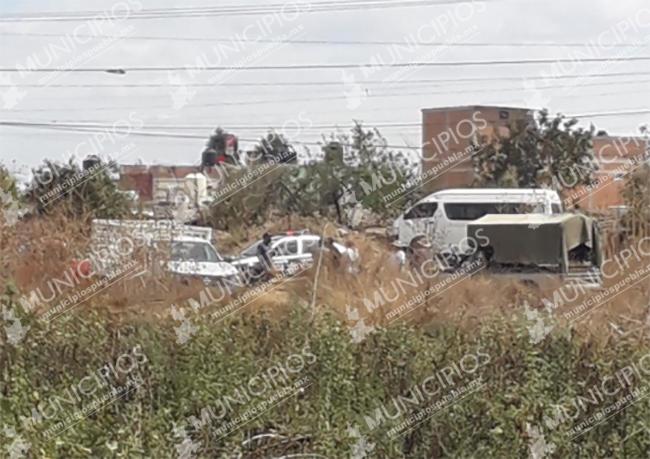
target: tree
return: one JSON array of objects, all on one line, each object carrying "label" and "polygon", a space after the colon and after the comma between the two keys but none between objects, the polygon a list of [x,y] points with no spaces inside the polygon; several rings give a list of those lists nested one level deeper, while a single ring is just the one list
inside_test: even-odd
[{"label": "tree", "polygon": [[248,175],[245,170],[229,176],[229,182],[245,184],[211,207],[207,222],[220,229],[232,230],[238,225],[243,227],[256,224],[264,224],[269,218],[295,215],[333,217],[338,223],[352,225],[352,209],[369,211],[380,217],[389,217],[400,211],[401,206],[393,205],[397,199],[386,199],[402,189],[413,174],[407,158],[401,153],[390,150],[381,134],[375,129],[365,130],[361,124],[356,123],[349,134],[333,134],[326,138],[321,154],[312,154],[306,163],[298,165],[290,164],[277,164],[259,176],[254,175],[252,180],[240,182]]},{"label": "tree", "polygon": [[290,172],[287,165],[279,165],[270,169],[252,179],[247,177],[248,170],[245,168],[229,172],[224,187],[239,183],[233,190],[224,196],[215,200],[209,207],[203,218],[202,222],[217,229],[226,231],[241,230],[246,231],[251,227],[267,223],[274,213],[285,214],[293,210],[285,203],[289,202],[285,193],[284,185]]},{"label": "tree", "polygon": [[[623,219],[623,226],[627,228],[632,235],[640,237],[650,235],[650,164],[644,163],[634,170],[628,177],[623,190],[623,196],[627,211]],[[645,126],[640,129],[645,139],[647,149],[646,153],[650,158],[650,132]]]},{"label": "tree", "polygon": [[300,206],[300,213],[311,214],[316,212],[323,214],[333,213],[340,224],[346,223],[350,224],[349,211],[354,208],[361,208],[383,217],[395,214],[399,208],[388,198],[401,189],[412,176],[408,161],[402,153],[393,151],[388,148],[386,141],[376,129],[365,130],[361,123],[355,123],[350,135],[345,134],[331,135],[323,150],[323,160],[314,161],[302,167],[292,176],[288,187],[292,196],[301,196],[300,200],[296,199]]},{"label": "tree", "polygon": [[258,145],[254,146],[253,155],[255,161],[265,162],[286,163],[297,163],[297,154],[294,148],[284,136],[275,132],[269,132],[266,136],[261,138]]},{"label": "tree", "polygon": [[[355,201],[359,202],[363,207],[381,215],[392,216],[401,210],[394,202],[402,202],[402,191],[408,191],[406,185],[414,176],[414,164],[410,162],[403,152],[391,150],[388,146],[386,140],[376,128],[365,131],[360,123],[355,123],[351,138],[351,160],[355,166],[353,170],[354,174],[348,188],[353,194]],[[409,196],[411,200],[418,199],[418,193]]]},{"label": "tree", "polygon": [[4,224],[14,224],[17,220],[20,208],[20,195],[16,186],[16,182],[7,169],[0,165],[0,228]]},{"label": "tree", "polygon": [[27,193],[28,200],[32,203],[40,214],[48,213],[54,209],[61,210],[70,217],[75,218],[83,217],[96,218],[119,218],[128,214],[130,209],[130,201],[126,195],[120,192],[108,173],[112,164],[97,164],[94,169],[83,170],[70,159],[66,165],[45,160],[43,165],[33,171],[34,177]]},{"label": "tree", "polygon": [[628,208],[623,220],[623,225],[634,235],[640,236],[650,234],[650,166],[645,163],[629,176],[623,190],[623,196],[625,204]]},{"label": "tree", "polygon": [[561,115],[551,118],[546,111],[541,111],[536,122],[520,120],[511,125],[506,134],[497,132],[491,137],[483,137],[473,158],[475,181],[477,185],[491,187],[551,188],[560,191],[592,183],[593,173],[598,169],[594,159],[592,142],[594,126],[587,130],[576,126],[578,122],[576,119],[568,119]]}]

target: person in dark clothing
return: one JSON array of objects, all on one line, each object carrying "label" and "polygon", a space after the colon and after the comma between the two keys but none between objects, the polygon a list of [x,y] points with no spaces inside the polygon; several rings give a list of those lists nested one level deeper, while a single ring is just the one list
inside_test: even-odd
[{"label": "person in dark clothing", "polygon": [[271,247],[271,237],[269,233],[265,233],[262,237],[262,241],[257,247],[257,255],[261,266],[265,274],[272,274],[273,266],[269,254]]}]

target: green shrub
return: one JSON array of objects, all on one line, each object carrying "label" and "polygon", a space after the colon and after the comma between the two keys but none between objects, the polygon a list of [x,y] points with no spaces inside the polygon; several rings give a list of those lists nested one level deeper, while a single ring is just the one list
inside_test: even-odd
[{"label": "green shrub", "polygon": [[[209,319],[195,323],[196,331],[185,344],[176,343],[175,322],[114,324],[101,312],[86,312],[60,319],[48,326],[18,314],[22,327],[30,327],[24,339],[15,345],[4,343],[0,348],[0,426],[11,427],[31,446],[28,453],[36,457],[178,457],[182,447],[195,445],[194,457],[276,457],[286,454],[308,453],[333,458],[353,456],[355,446],[374,458],[489,457],[528,457],[531,441],[527,425],[538,426],[547,443],[553,446],[547,457],[644,457],[650,447],[647,431],[622,440],[643,428],[650,415],[647,398],[639,401],[571,442],[563,427],[548,428],[543,420],[563,398],[584,394],[587,388],[648,352],[648,348],[637,342],[623,341],[606,346],[562,334],[550,334],[542,343],[532,344],[524,325],[495,320],[474,331],[442,326],[431,333],[401,325],[374,332],[359,343],[352,342],[347,328],[329,316],[312,322],[300,306],[292,315],[279,323],[265,318],[240,315],[218,323]],[[370,430],[363,418],[447,366],[478,350],[490,357],[480,372],[486,387],[445,408],[396,440],[389,439],[390,421]],[[20,422],[41,401],[65,394],[66,389],[139,345],[148,362],[138,367],[142,387],[110,403],[51,439],[45,438],[44,430],[53,425],[58,418],[26,426]],[[219,422],[210,422],[197,429],[189,429],[191,415],[200,418],[202,409],[230,396],[256,376],[268,379],[271,368],[286,366],[292,355],[315,355],[294,377],[308,377],[311,384],[226,435],[218,435]],[[260,399],[252,399],[223,417],[232,420],[271,393],[266,391]],[[13,440],[0,432],[0,449],[5,453]],[[249,440],[257,434],[272,432],[277,437]]]}]

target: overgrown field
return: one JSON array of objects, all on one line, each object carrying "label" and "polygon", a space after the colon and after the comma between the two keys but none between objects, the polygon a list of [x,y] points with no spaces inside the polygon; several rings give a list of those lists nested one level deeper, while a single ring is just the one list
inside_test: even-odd
[{"label": "overgrown field", "polygon": [[[24,317],[23,326],[32,327],[20,346],[2,345],[0,356],[2,404],[0,423],[6,427],[1,447],[5,452],[12,442],[6,428],[12,428],[30,446],[26,457],[279,457],[302,453],[310,457],[430,458],[435,457],[527,457],[541,437],[549,457],[646,457],[650,444],[646,426],[650,420],[650,402],[644,397],[574,440],[568,429],[643,384],[644,364],[650,376],[650,363],[643,360],[650,348],[636,337],[595,343],[565,332],[551,333],[542,343],[532,344],[527,329],[520,324],[493,319],[471,332],[448,326],[425,330],[400,326],[377,330],[354,344],[345,326],[328,317],[312,321],[306,308],[297,305],[289,318],[281,322],[243,315],[217,323],[208,319],[194,323],[197,332],[185,343],[178,344],[172,323],[114,324],[100,313],[85,313],[47,328]],[[589,398],[588,389],[601,386],[601,381],[632,365],[629,386],[580,412],[569,410],[576,420],[562,419],[555,428],[547,426],[556,406],[581,395]],[[392,438],[391,428],[479,377],[484,385],[439,409],[412,429]],[[77,422],[47,430],[114,386],[128,384],[129,377],[137,387]],[[227,435],[218,430],[254,407],[261,407],[258,417],[238,424]],[[89,377],[108,364],[116,369],[108,372],[106,387],[93,386]],[[270,407],[262,404],[299,381],[307,382]],[[190,416],[200,417],[203,409],[205,423],[193,426]],[[605,386],[611,394],[619,383],[610,380]],[[25,420],[34,410],[42,416]],[[274,434],[250,440],[261,433]]]},{"label": "overgrown field", "polygon": [[[231,314],[212,315],[241,295],[239,291],[214,304],[194,309],[204,290],[202,286],[178,286],[168,279],[124,281],[106,288],[62,316],[48,321],[37,311],[25,312],[20,301],[27,293],[62,275],[85,242],[83,232],[71,223],[42,218],[1,234],[3,307],[0,334],[0,457],[41,457],[270,458],[309,457],[313,458],[562,457],[647,457],[650,450],[650,358],[647,277],[609,300],[585,320],[574,323],[561,320],[563,308],[548,316],[540,301],[551,294],[487,277],[472,278],[427,299],[417,311],[402,320],[386,321],[386,312],[405,299],[394,300],[367,312],[362,301],[406,274],[393,272],[385,261],[390,250],[369,236],[351,235],[365,264],[354,276],[324,261],[317,274],[314,268],[271,288]],[[438,280],[434,279],[402,292],[409,299]]]}]

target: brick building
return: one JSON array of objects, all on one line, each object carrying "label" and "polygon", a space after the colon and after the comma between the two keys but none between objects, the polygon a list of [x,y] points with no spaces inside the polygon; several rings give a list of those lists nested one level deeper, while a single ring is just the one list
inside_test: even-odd
[{"label": "brick building", "polygon": [[202,172],[200,166],[183,165],[175,166],[151,165],[120,165],[120,171],[119,188],[123,190],[132,190],[137,192],[140,200],[146,202],[165,199],[165,191],[182,183],[184,178],[190,174],[201,172],[207,176],[212,182],[221,180],[225,173],[218,167],[205,167]]},{"label": "brick building", "polygon": [[564,198],[567,205],[578,204],[581,208],[591,211],[603,211],[616,206],[625,205],[622,192],[629,173],[633,172],[643,160],[648,161],[648,147],[647,140],[641,137],[632,137],[610,136],[597,136],[593,140],[593,153],[600,169],[594,175],[594,184],[591,188],[581,187]]},{"label": "brick building", "polygon": [[481,138],[493,136],[497,132],[507,134],[509,125],[519,120],[534,120],[534,111],[524,108],[489,106],[478,105],[427,109],[422,109],[422,170],[426,183],[424,189],[431,192],[443,189],[470,186],[473,181],[473,172],[471,156],[473,143],[479,142]]},{"label": "brick building", "polygon": [[[481,138],[494,136],[497,132],[501,135],[507,135],[509,125],[521,120],[534,121],[534,111],[526,108],[487,106],[478,105],[427,109],[422,109],[422,159],[423,189],[428,192],[451,188],[468,187],[472,185],[474,178],[471,156],[473,152],[472,145],[480,142]],[[582,208],[589,211],[600,211],[624,204],[622,192],[627,172],[633,170],[635,162],[648,158],[649,148],[646,139],[638,137],[598,136],[593,139],[593,151],[600,168],[595,175],[595,186],[591,188],[579,187],[564,194],[563,198],[566,206],[577,204]]]}]

